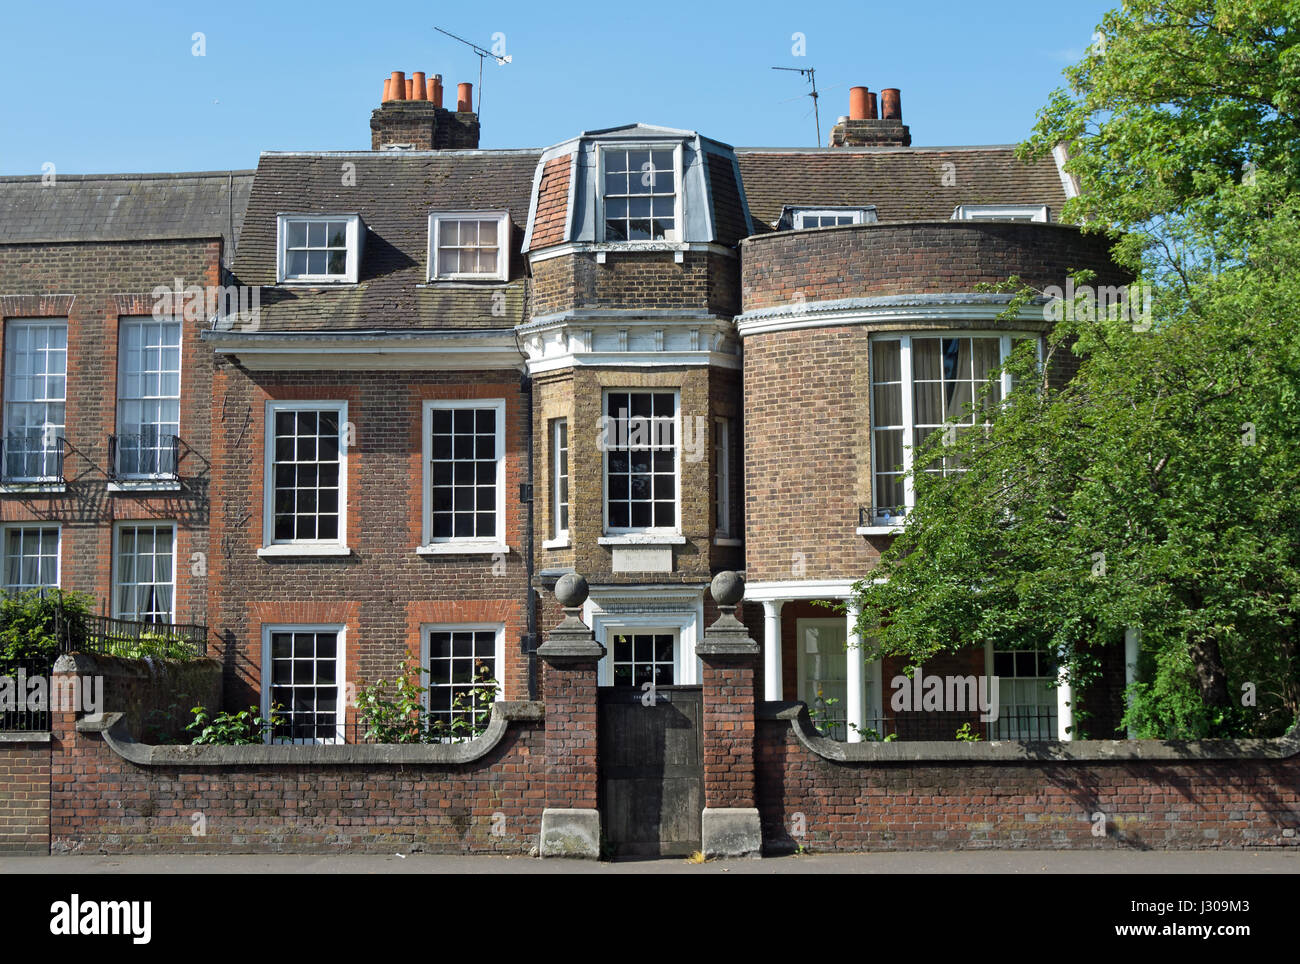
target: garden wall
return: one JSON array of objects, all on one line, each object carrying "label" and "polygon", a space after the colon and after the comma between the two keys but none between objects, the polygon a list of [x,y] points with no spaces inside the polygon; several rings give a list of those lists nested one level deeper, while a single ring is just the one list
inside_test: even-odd
[{"label": "garden wall", "polygon": [[26,733],[0,732],[0,853],[48,853],[49,839],[51,746],[49,732]]},{"label": "garden wall", "polygon": [[942,742],[836,743],[818,737],[801,704],[762,704],[756,743],[757,805],[762,815],[765,852],[907,850],[1006,849],[1195,849],[1300,846],[1300,728],[1273,740],[1171,741],[1085,741],[1043,744]]}]

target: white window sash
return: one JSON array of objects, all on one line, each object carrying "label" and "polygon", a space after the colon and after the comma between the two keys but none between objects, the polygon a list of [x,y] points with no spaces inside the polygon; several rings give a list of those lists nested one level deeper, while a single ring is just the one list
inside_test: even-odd
[{"label": "white window sash", "polygon": [[[460,280],[480,281],[485,280],[507,281],[509,277],[510,250],[512,229],[508,211],[491,210],[487,211],[458,211],[434,212],[429,215],[428,280],[433,281]],[[451,272],[444,274],[440,272],[438,254],[442,247],[442,223],[453,221],[497,221],[497,270],[493,272]]]},{"label": "white window sash", "polygon": [[[354,284],[358,282],[363,236],[360,216],[355,214],[300,214],[282,213],[277,216],[277,283],[293,285],[323,285]],[[289,224],[294,223],[317,223],[346,221],[346,234],[347,250],[344,274],[306,274],[289,276]],[[332,248],[313,248],[309,250],[335,250]]]},{"label": "white window sash", "polygon": [[720,417],[715,419],[716,442],[715,447],[715,458],[717,462],[716,479],[716,509],[717,515],[716,538],[729,538],[732,532],[731,515],[730,480],[731,444],[730,419]]},{"label": "white window sash", "polygon": [[[344,696],[347,691],[346,662],[346,626],[342,624],[262,624],[261,700],[261,714],[263,719],[271,720],[271,691],[274,686],[271,652],[272,634],[277,633],[336,633],[335,657],[336,663],[335,678],[336,734],[334,738],[293,739],[275,738],[269,729],[265,734],[264,741],[285,744],[316,744],[336,742],[345,743],[345,732],[347,708]],[[286,713],[286,720],[292,718]]]},{"label": "white window sash", "polygon": [[[464,546],[505,551],[507,544],[505,502],[506,475],[505,454],[505,400],[501,398],[483,398],[479,399],[448,399],[426,400],[423,404],[422,462],[423,496],[422,546],[426,548],[438,546]],[[496,459],[495,492],[495,535],[491,537],[433,537],[432,423],[434,410],[481,409],[490,408],[495,411]]]},{"label": "white window sash", "polygon": [[596,187],[597,209],[596,236],[600,242],[611,242],[606,236],[606,158],[608,152],[669,150],[673,151],[675,201],[674,206],[674,237],[660,240],[642,239],[615,242],[621,244],[659,244],[680,242],[684,238],[683,205],[684,190],[683,177],[683,146],[680,142],[669,145],[648,142],[644,143],[611,143],[598,148],[597,183]]},{"label": "white window sash", "polygon": [[[265,409],[264,488],[263,549],[275,546],[298,546],[321,548],[343,548],[347,547],[348,479],[347,419],[348,402],[335,400],[287,401],[267,401]],[[276,416],[279,412],[328,411],[337,412],[339,437],[339,519],[337,539],[275,539],[275,466]]]},{"label": "white window sash", "polygon": [[[898,342],[900,347],[900,363],[902,422],[902,475],[905,512],[910,512],[915,506],[914,464],[915,406],[912,348],[912,338],[940,339],[959,338],[997,338],[999,342],[999,366],[1004,366],[1010,356],[1014,341],[1022,337],[1034,340],[1038,356],[1041,362],[1041,337],[1032,332],[949,331],[937,330],[915,334],[885,334],[871,339],[870,345],[893,341]],[[877,448],[876,433],[878,428],[874,406],[875,362],[873,357],[869,380],[873,390],[870,432],[872,476],[871,480],[872,510],[877,508],[875,502],[877,495],[876,475],[880,469],[891,470],[892,466],[882,466]],[[1004,371],[999,374],[1002,403],[1006,403],[1011,387],[1011,373]],[[873,524],[884,524],[881,518],[873,518]]]},{"label": "white window sash", "polygon": [[421,625],[420,632],[421,645],[419,658],[420,684],[425,690],[421,697],[422,710],[429,719],[430,705],[429,695],[432,690],[430,669],[431,651],[431,638],[433,634],[445,632],[494,632],[494,644],[492,676],[496,681],[496,701],[505,700],[505,627],[503,623],[434,623]]},{"label": "white window sash", "polygon": [[[4,564],[3,577],[4,589],[9,592],[17,592],[37,588],[56,588],[60,585],[61,573],[61,526],[12,525],[4,527],[0,534],[3,539]],[[52,556],[43,552],[46,537],[53,532],[54,550]],[[27,562],[35,559],[35,580],[26,579]],[[17,553],[11,551],[15,535],[17,539]]]},{"label": "white window sash", "polygon": [[[570,450],[570,440],[567,429],[567,419],[555,419],[552,423],[551,439],[552,451],[552,473],[551,478],[552,490],[553,538],[559,542],[569,537],[569,525],[561,525],[562,508],[567,509],[567,514],[572,512],[571,493],[572,485]],[[560,484],[562,477],[566,483],[563,501],[560,492]],[[560,439],[562,429],[565,436],[562,447]]]},{"label": "white window sash", "polygon": [[[140,620],[145,611],[139,606],[141,587],[166,588],[169,596],[169,605],[165,614],[167,623],[175,623],[177,575],[177,542],[178,526],[173,522],[148,523],[133,522],[117,524],[113,531],[112,566],[112,611],[115,618]],[[153,557],[152,572],[156,574],[158,553],[158,533],[162,530],[170,530],[170,539],[166,541],[170,562],[170,580],[165,582],[136,580],[139,564],[139,537],[146,530],[153,531]],[[128,555],[122,552],[123,536],[128,531],[135,531],[134,551]],[[124,593],[129,587],[133,605],[129,608],[122,606]]]},{"label": "white window sash", "polygon": [[609,454],[612,447],[605,445],[602,452],[602,474],[603,532],[607,535],[645,534],[652,535],[680,535],[682,530],[681,486],[682,472],[681,468],[683,443],[681,431],[681,392],[676,389],[633,387],[609,388],[602,392],[602,414],[608,419],[608,399],[610,394],[671,394],[673,398],[674,456],[674,514],[675,524],[671,527],[638,527],[634,526],[620,527],[612,526],[609,521]]},{"label": "white window sash", "polygon": [[[5,464],[2,468],[7,480],[20,483],[53,481],[57,479],[53,457],[57,450],[66,429],[67,365],[67,319],[35,319],[10,319],[5,322],[5,380],[4,400]],[[63,390],[59,393],[50,391],[51,380],[61,382]],[[18,387],[35,388],[38,383],[44,391],[17,392]],[[38,331],[43,340],[37,345],[34,338]],[[62,341],[62,347],[50,347],[56,341]],[[17,344],[26,342],[21,352]],[[32,441],[34,437],[40,440],[38,445]]]}]

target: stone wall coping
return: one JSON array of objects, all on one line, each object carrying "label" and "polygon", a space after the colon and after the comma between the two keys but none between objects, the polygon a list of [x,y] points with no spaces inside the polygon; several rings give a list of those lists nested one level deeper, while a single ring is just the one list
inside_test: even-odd
[{"label": "stone wall coping", "polygon": [[51,743],[51,733],[48,731],[0,731],[0,744]]},{"label": "stone wall coping", "polygon": [[448,744],[281,744],[234,746],[153,745],[136,742],[127,731],[123,713],[107,713],[98,718],[83,718],[77,722],[76,731],[86,733],[98,732],[118,756],[139,766],[222,766],[329,765],[352,766],[394,765],[460,765],[472,763],[484,757],[500,743],[511,723],[538,722],[544,718],[544,703],[531,701],[500,701],[495,703],[487,731],[469,742]]},{"label": "stone wall coping", "polygon": [[1283,737],[1251,739],[1023,741],[906,741],[849,743],[830,740],[817,733],[804,702],[770,701],[759,703],[757,717],[761,720],[788,721],[798,741],[814,754],[836,762],[890,764],[948,762],[973,764],[1007,762],[1159,762],[1164,763],[1233,760],[1278,760],[1300,755],[1300,720]]}]

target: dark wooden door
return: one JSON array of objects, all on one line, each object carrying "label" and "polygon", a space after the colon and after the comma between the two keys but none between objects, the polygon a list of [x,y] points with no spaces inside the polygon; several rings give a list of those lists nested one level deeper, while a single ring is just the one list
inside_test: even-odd
[{"label": "dark wooden door", "polygon": [[655,689],[653,705],[647,705],[646,693],[634,687],[604,687],[599,690],[599,724],[598,745],[600,808],[604,838],[611,856],[662,856],[689,855],[700,848],[703,795],[701,742],[702,726],[702,692],[699,686],[660,686]]}]

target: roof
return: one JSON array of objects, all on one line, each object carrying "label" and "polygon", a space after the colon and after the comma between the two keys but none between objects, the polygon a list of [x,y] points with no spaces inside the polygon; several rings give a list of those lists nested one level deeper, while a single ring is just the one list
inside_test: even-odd
[{"label": "roof", "polygon": [[993,203],[1047,205],[1055,221],[1067,196],[1054,159],[1048,155],[1027,164],[1016,158],[1014,145],[960,148],[830,148],[814,149],[736,148],[736,152],[756,232],[770,230],[786,206],[875,206],[880,221],[948,219],[959,204]]},{"label": "roof", "polygon": [[[531,187],[541,150],[460,150],[447,151],[264,153],[260,159],[248,205],[244,231],[232,271],[240,284],[262,286],[259,331],[284,331],[501,328],[523,321],[526,287],[520,244],[528,216]],[[367,230],[357,284],[326,287],[276,286],[277,215],[281,213],[359,214]],[[510,279],[507,283],[427,282],[428,216],[434,211],[507,210],[512,224]]]},{"label": "roof", "polygon": [[57,174],[50,185],[40,176],[0,177],[0,243],[84,242],[223,237],[228,251],[238,238],[254,172],[244,170],[189,173],[78,175]]}]

